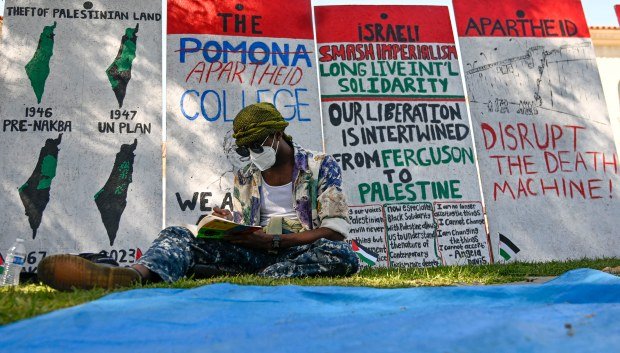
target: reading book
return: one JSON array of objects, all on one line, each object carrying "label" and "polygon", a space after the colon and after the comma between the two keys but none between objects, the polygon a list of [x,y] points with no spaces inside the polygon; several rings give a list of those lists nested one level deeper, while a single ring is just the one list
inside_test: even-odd
[{"label": "reading book", "polygon": [[198,238],[221,239],[224,235],[235,234],[249,234],[262,229],[262,227],[256,226],[251,226],[240,224],[212,215],[204,216],[197,225],[187,225],[186,227]]}]

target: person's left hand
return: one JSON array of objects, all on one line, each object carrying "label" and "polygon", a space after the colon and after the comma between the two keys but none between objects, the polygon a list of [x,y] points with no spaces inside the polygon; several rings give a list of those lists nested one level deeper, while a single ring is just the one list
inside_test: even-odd
[{"label": "person's left hand", "polygon": [[271,249],[272,244],[273,240],[273,236],[264,232],[263,230],[259,230],[251,234],[237,235],[227,235],[223,237],[223,241],[224,240],[234,244],[250,248],[265,250]]}]

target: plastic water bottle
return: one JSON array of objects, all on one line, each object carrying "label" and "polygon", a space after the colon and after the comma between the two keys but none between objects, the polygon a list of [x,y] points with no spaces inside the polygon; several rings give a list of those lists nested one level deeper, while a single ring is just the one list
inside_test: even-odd
[{"label": "plastic water bottle", "polygon": [[0,286],[13,285],[19,285],[19,276],[22,269],[24,265],[26,256],[26,252],[23,239],[17,238],[15,244],[10,249],[5,260],[4,269],[0,282]]}]

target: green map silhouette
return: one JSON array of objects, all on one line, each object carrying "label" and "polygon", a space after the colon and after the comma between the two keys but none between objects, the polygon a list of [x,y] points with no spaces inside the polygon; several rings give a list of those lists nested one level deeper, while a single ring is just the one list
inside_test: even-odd
[{"label": "green map silhouette", "polygon": [[139,25],[138,23],[135,28],[127,28],[125,31],[125,35],[122,36],[120,47],[116,58],[106,71],[110,83],[117,99],[120,108],[123,104],[126,93],[127,86],[131,78],[132,68],[132,63],[136,56],[137,36]]},{"label": "green map silhouette", "polygon": [[132,182],[133,167],[135,155],[134,152],[137,146],[137,139],[134,139],[134,144],[123,144],[116,156],[112,171],[108,179],[103,188],[94,195],[94,199],[99,210],[110,241],[110,246],[113,246],[119,227],[121,217],[127,204],[128,185]]},{"label": "green map silhouette", "polygon": [[44,93],[45,85],[50,72],[50,60],[53,55],[54,45],[54,31],[56,27],[56,22],[51,26],[45,26],[40,36],[38,46],[31,60],[26,64],[25,69],[37,99],[37,103],[41,104],[42,97]]},{"label": "green map silhouette", "polygon": [[20,187],[18,189],[21,200],[25,208],[25,213],[28,218],[30,226],[33,232],[33,240],[36,236],[37,230],[41,223],[43,213],[49,201],[51,184],[56,174],[59,147],[62,137],[61,133],[57,139],[47,139],[43,148],[41,148],[37,164],[28,181]]}]

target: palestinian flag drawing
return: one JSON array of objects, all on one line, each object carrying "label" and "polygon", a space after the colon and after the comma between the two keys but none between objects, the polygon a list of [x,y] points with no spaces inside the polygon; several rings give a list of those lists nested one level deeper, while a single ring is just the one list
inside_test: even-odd
[{"label": "palestinian flag drawing", "polygon": [[0,274],[1,276],[4,270],[4,260],[1,253],[0,254]]},{"label": "palestinian flag drawing", "polygon": [[505,261],[509,260],[519,252],[520,252],[520,250],[512,241],[502,234],[498,232],[499,236],[499,253]]},{"label": "palestinian flag drawing", "polygon": [[355,240],[352,240],[351,245],[353,250],[361,260],[369,266],[373,266],[377,261],[378,256],[379,255],[364,247]]}]

